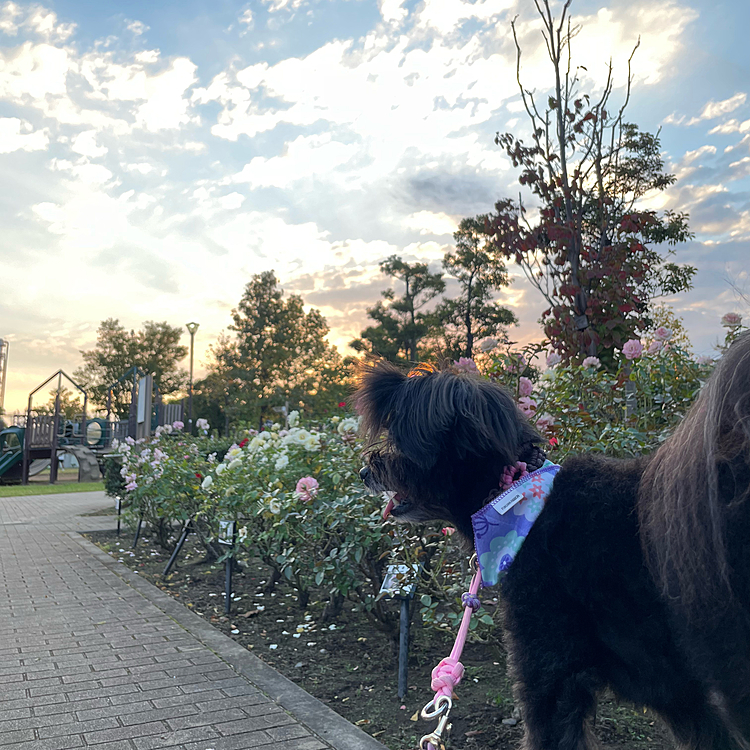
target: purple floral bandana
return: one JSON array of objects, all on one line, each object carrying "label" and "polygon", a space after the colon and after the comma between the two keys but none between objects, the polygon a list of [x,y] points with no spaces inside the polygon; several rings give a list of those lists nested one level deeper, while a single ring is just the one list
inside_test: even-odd
[{"label": "purple floral bandana", "polygon": [[476,554],[481,572],[483,585],[496,585],[500,577],[511,565],[525,539],[542,510],[560,466],[546,460],[542,467],[516,482],[472,516]]}]

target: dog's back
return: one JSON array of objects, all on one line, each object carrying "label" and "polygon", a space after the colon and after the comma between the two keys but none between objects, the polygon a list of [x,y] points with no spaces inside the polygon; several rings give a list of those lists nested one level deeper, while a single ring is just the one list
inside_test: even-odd
[{"label": "dog's back", "polygon": [[712,700],[733,718],[750,743],[750,331],[739,337],[721,359],[694,406],[673,435],[656,454],[645,472],[641,486],[638,508],[643,546],[654,578],[670,608],[677,629],[694,668],[712,691]]}]

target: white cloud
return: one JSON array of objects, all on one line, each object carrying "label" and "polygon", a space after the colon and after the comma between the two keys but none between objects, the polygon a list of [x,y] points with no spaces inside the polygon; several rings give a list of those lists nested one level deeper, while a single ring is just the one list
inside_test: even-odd
[{"label": "white cloud", "polygon": [[442,212],[437,213],[429,211],[421,211],[408,215],[404,220],[405,226],[418,232],[422,235],[426,234],[443,235],[452,235],[457,229],[457,223],[453,218]]},{"label": "white cloud", "polygon": [[134,163],[125,165],[125,169],[131,172],[137,172],[143,175],[149,174],[150,172],[154,171],[154,166],[148,163],[141,162],[139,163]]},{"label": "white cloud", "polygon": [[254,27],[254,19],[252,11],[250,8],[245,8],[238,18],[239,23],[245,26],[247,30],[252,30]]},{"label": "white cloud", "polygon": [[235,210],[239,209],[245,200],[245,196],[237,192],[233,192],[229,194],[221,197],[217,200],[224,210]]},{"label": "white cloud", "polygon": [[183,95],[196,80],[195,73],[197,66],[186,58],[177,58],[171,64],[169,69],[160,74],[146,79],[147,101],[138,108],[137,118],[149,130],[174,129],[190,121],[188,110],[191,102]]},{"label": "white cloud", "polygon": [[15,36],[18,32],[18,20],[22,13],[21,9],[13,2],[6,2],[0,9],[0,32],[10,36]]},{"label": "white cloud", "polygon": [[11,118],[0,118],[0,153],[10,153],[18,150],[29,151],[45,150],[49,143],[48,129],[34,130],[30,124],[12,116]]},{"label": "white cloud", "polygon": [[89,158],[95,158],[105,155],[108,151],[108,147],[96,145],[97,133],[94,129],[77,134],[73,140],[70,148],[75,152]]},{"label": "white cloud", "polygon": [[740,92],[727,99],[718,102],[710,101],[705,105],[698,118],[691,119],[690,124],[704,120],[714,119],[718,117],[732,112],[746,102],[747,96],[744,92]]},{"label": "white cloud", "polygon": [[302,6],[307,0],[261,0],[264,5],[266,5],[269,13],[275,13],[281,10],[295,10]]},{"label": "white cloud", "polygon": [[[435,29],[440,35],[448,35],[455,31],[462,22],[471,19],[482,21],[490,21],[514,6],[515,0],[480,0],[476,2],[468,2],[464,0],[425,0],[417,15],[419,27]],[[398,11],[404,12],[399,3]],[[396,3],[390,3],[392,7]],[[385,13],[381,10],[385,19]]]},{"label": "white cloud", "polygon": [[405,0],[379,0],[380,11],[383,19],[386,23],[401,23],[408,15],[408,9],[404,8]]},{"label": "white cloud", "polygon": [[0,49],[0,98],[20,103],[39,104],[48,97],[64,96],[67,92],[66,82],[68,72],[74,67],[67,51],[46,43],[36,44],[26,42],[14,49]]},{"label": "white cloud", "polygon": [[732,118],[716,126],[709,131],[709,135],[718,134],[746,133],[750,132],[750,119],[741,122],[736,119]]},{"label": "white cloud", "polygon": [[144,34],[150,27],[138,20],[132,21],[126,21],[126,26],[127,30],[131,31],[135,36],[140,36]]},{"label": "white cloud", "polygon": [[241,171],[232,178],[234,182],[247,182],[252,187],[274,187],[285,188],[305,178],[313,178],[317,176],[330,180],[334,171],[354,158],[360,149],[359,144],[344,144],[333,140],[330,132],[320,135],[300,136],[290,143],[282,156],[268,158],[254,157]]}]

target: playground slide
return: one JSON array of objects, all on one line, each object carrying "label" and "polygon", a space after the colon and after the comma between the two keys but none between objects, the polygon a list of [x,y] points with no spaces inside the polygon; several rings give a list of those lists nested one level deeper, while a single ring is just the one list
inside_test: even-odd
[{"label": "playground slide", "polygon": [[[22,461],[22,450],[7,451],[0,454],[0,477],[5,474]],[[29,468],[29,477],[34,476],[49,468],[50,464],[50,459],[40,459],[32,462]]]},{"label": "playground slide", "polygon": [[38,459],[31,462],[29,469],[29,476],[35,476],[45,470],[49,468],[51,461],[48,459]]},{"label": "playground slide", "polygon": [[0,476],[2,476],[18,464],[22,459],[22,450],[17,450],[15,451],[6,451],[0,454]]}]

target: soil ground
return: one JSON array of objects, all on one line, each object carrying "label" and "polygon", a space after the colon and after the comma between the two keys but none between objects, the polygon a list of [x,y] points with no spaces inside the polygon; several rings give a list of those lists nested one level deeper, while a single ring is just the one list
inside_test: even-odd
[{"label": "soil ground", "polygon": [[[114,532],[94,532],[87,536],[109,553],[171,595],[353,723],[362,728],[392,750],[415,750],[420,737],[428,731],[427,723],[416,718],[419,710],[432,696],[429,686],[431,669],[450,652],[453,637],[432,629],[419,627],[417,614],[412,623],[407,696],[402,700],[397,697],[397,654],[389,640],[373,629],[372,625],[361,615],[346,607],[333,626],[318,624],[324,604],[313,601],[302,611],[292,590],[280,584],[272,591],[266,590],[270,571],[260,561],[243,561],[243,570],[234,573],[231,614],[224,616],[224,564],[205,564],[202,552],[190,537],[168,578],[161,574],[170,555],[148,538],[142,539],[135,550],[131,549],[132,537],[125,529],[119,539]],[[466,647],[462,661],[467,669],[452,712],[451,750],[475,750],[519,747],[523,727],[516,717],[502,650],[471,642]],[[619,703],[606,694],[599,702],[594,730],[603,748],[622,750],[666,750],[673,747],[664,725],[643,709]]]}]

